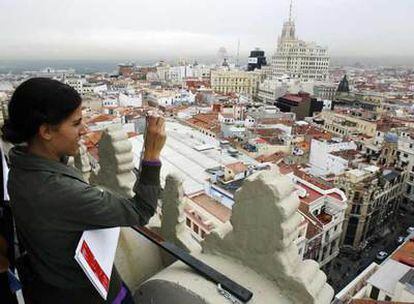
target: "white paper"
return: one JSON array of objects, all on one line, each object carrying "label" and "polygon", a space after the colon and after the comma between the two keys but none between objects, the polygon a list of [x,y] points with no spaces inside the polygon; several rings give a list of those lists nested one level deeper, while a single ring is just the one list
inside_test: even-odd
[{"label": "white paper", "polygon": [[102,297],[103,297],[106,301],[109,289],[109,284],[104,284],[110,282],[113,265],[120,232],[120,227],[111,228],[85,231],[81,237],[75,252],[75,259],[81,267],[89,279]]},{"label": "white paper", "polygon": [[0,140],[1,159],[2,163],[3,173],[3,190],[4,196],[3,200],[5,201],[9,201],[10,200],[9,195],[7,190],[7,186],[9,170],[5,157],[4,152],[2,141]]}]

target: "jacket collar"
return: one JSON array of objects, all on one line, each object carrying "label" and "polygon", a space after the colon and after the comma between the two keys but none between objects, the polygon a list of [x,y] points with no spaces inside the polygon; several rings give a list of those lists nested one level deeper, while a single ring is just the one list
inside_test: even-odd
[{"label": "jacket collar", "polygon": [[42,171],[49,172],[66,175],[80,180],[85,183],[85,181],[79,171],[75,168],[66,164],[67,160],[67,157],[63,160],[61,162],[48,159],[25,152],[26,147],[22,146],[16,146],[11,149],[9,153],[10,167],[15,168],[21,169],[29,171]]}]

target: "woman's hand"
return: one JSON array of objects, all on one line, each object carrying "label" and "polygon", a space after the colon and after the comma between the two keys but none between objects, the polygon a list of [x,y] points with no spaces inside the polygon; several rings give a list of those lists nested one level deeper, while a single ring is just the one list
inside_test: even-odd
[{"label": "woman's hand", "polygon": [[166,140],[165,125],[165,121],[163,117],[158,115],[148,115],[147,118],[147,123],[145,139],[145,148],[143,161],[159,161],[161,151],[164,145]]}]

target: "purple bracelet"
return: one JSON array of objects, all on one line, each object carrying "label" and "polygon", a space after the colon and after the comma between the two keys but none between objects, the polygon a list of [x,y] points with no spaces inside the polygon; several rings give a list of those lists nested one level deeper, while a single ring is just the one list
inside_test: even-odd
[{"label": "purple bracelet", "polygon": [[122,283],[122,286],[118,294],[112,303],[113,304],[121,304],[122,302],[125,298],[127,294],[127,290]]},{"label": "purple bracelet", "polygon": [[142,164],[148,166],[161,166],[161,161],[144,161],[146,160],[142,161]]}]

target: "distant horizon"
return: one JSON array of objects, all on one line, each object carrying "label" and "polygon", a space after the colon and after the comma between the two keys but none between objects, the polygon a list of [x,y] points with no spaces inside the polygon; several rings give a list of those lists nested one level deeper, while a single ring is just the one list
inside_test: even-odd
[{"label": "distant horizon", "polygon": [[[188,58],[178,57],[165,58],[159,57],[140,59],[126,58],[110,59],[25,59],[21,60],[17,59],[0,59],[0,73],[19,73],[26,71],[40,70],[46,68],[65,69],[73,68],[78,73],[111,72],[116,71],[118,64],[127,63],[133,63],[137,65],[148,66],[152,65],[162,60],[171,64],[177,64],[178,60],[183,59],[188,60],[188,63],[192,63],[196,60],[199,64],[212,64],[216,62],[216,56],[212,55],[208,56],[201,56]],[[387,67],[399,67],[414,68],[414,56],[373,56],[369,57],[363,56],[331,56],[331,67],[341,67],[353,66],[360,64],[370,68],[382,66]],[[242,67],[247,64],[247,56],[240,56],[240,63]]]}]

